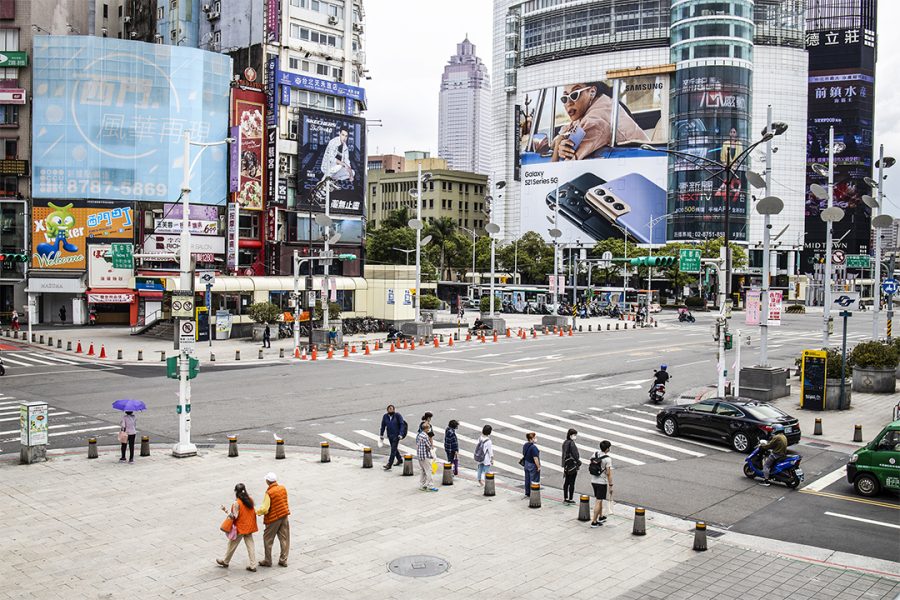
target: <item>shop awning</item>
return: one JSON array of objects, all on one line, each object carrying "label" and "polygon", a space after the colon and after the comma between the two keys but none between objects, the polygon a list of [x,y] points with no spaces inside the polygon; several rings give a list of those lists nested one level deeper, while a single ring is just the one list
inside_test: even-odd
[{"label": "shop awning", "polygon": [[107,289],[101,288],[87,290],[87,302],[91,304],[130,304],[134,302],[135,298],[135,291],[127,288],[111,288]]}]

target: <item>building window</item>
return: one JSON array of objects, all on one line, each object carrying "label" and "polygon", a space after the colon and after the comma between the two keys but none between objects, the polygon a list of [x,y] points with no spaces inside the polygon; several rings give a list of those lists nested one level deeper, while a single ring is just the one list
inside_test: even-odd
[{"label": "building window", "polygon": [[18,106],[12,105],[0,105],[0,125],[18,125]]},{"label": "building window", "polygon": [[344,69],[336,67],[332,69],[332,75],[336,80],[341,81],[343,80],[343,70]]},{"label": "building window", "polygon": [[326,65],[318,64],[316,70],[317,74],[320,75],[324,76],[328,76],[329,72],[329,67]]},{"label": "building window", "polygon": [[120,19],[123,15],[123,6],[120,5],[118,8],[118,17],[120,17]]},{"label": "building window", "polygon": [[170,7],[171,10],[177,10],[177,0],[171,0]]},{"label": "building window", "polygon": [[259,239],[259,216],[255,214],[249,214],[241,213],[239,217],[239,236],[242,238],[255,239]]},{"label": "building window", "polygon": [[0,178],[0,196],[7,197],[14,197],[18,195],[18,177],[14,176],[4,176]]},{"label": "building window", "polygon": [[14,139],[3,139],[4,159],[16,159],[17,157],[18,140]]},{"label": "building window", "polygon": [[107,4],[103,4],[102,13],[103,18],[106,19],[108,18],[109,9],[109,5]]}]

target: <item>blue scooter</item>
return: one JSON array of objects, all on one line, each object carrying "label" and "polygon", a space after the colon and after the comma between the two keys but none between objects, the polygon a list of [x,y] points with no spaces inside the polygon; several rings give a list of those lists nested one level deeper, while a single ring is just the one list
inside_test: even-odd
[{"label": "blue scooter", "polygon": [[[791,454],[778,461],[770,471],[770,481],[776,481],[785,484],[788,488],[796,489],[804,479],[804,473],[799,467],[802,457],[795,454]],[[763,478],[763,462],[767,452],[762,450],[757,446],[746,458],[743,467],[743,474],[750,479]]]}]

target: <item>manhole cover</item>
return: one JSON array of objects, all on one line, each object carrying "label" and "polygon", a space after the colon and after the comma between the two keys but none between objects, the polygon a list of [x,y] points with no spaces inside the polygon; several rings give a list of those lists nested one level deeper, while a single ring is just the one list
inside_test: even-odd
[{"label": "manhole cover", "polygon": [[446,571],[449,567],[449,563],[444,559],[438,557],[423,555],[414,555],[397,558],[388,564],[389,571],[398,575],[412,577],[425,577],[437,575]]}]

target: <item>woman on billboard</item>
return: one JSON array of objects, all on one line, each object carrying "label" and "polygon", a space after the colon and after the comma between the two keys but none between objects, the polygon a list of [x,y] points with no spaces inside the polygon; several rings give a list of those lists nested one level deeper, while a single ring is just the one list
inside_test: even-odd
[{"label": "woman on billboard", "polygon": [[[580,160],[593,157],[596,151],[612,145],[614,103],[612,98],[613,92],[610,86],[602,82],[572,84],[564,87],[560,100],[570,120],[568,124],[562,126],[551,144],[553,150],[552,161],[569,160]],[[619,103],[616,132],[616,140],[646,142],[650,141],[646,134],[634,120],[625,104]]]}]

